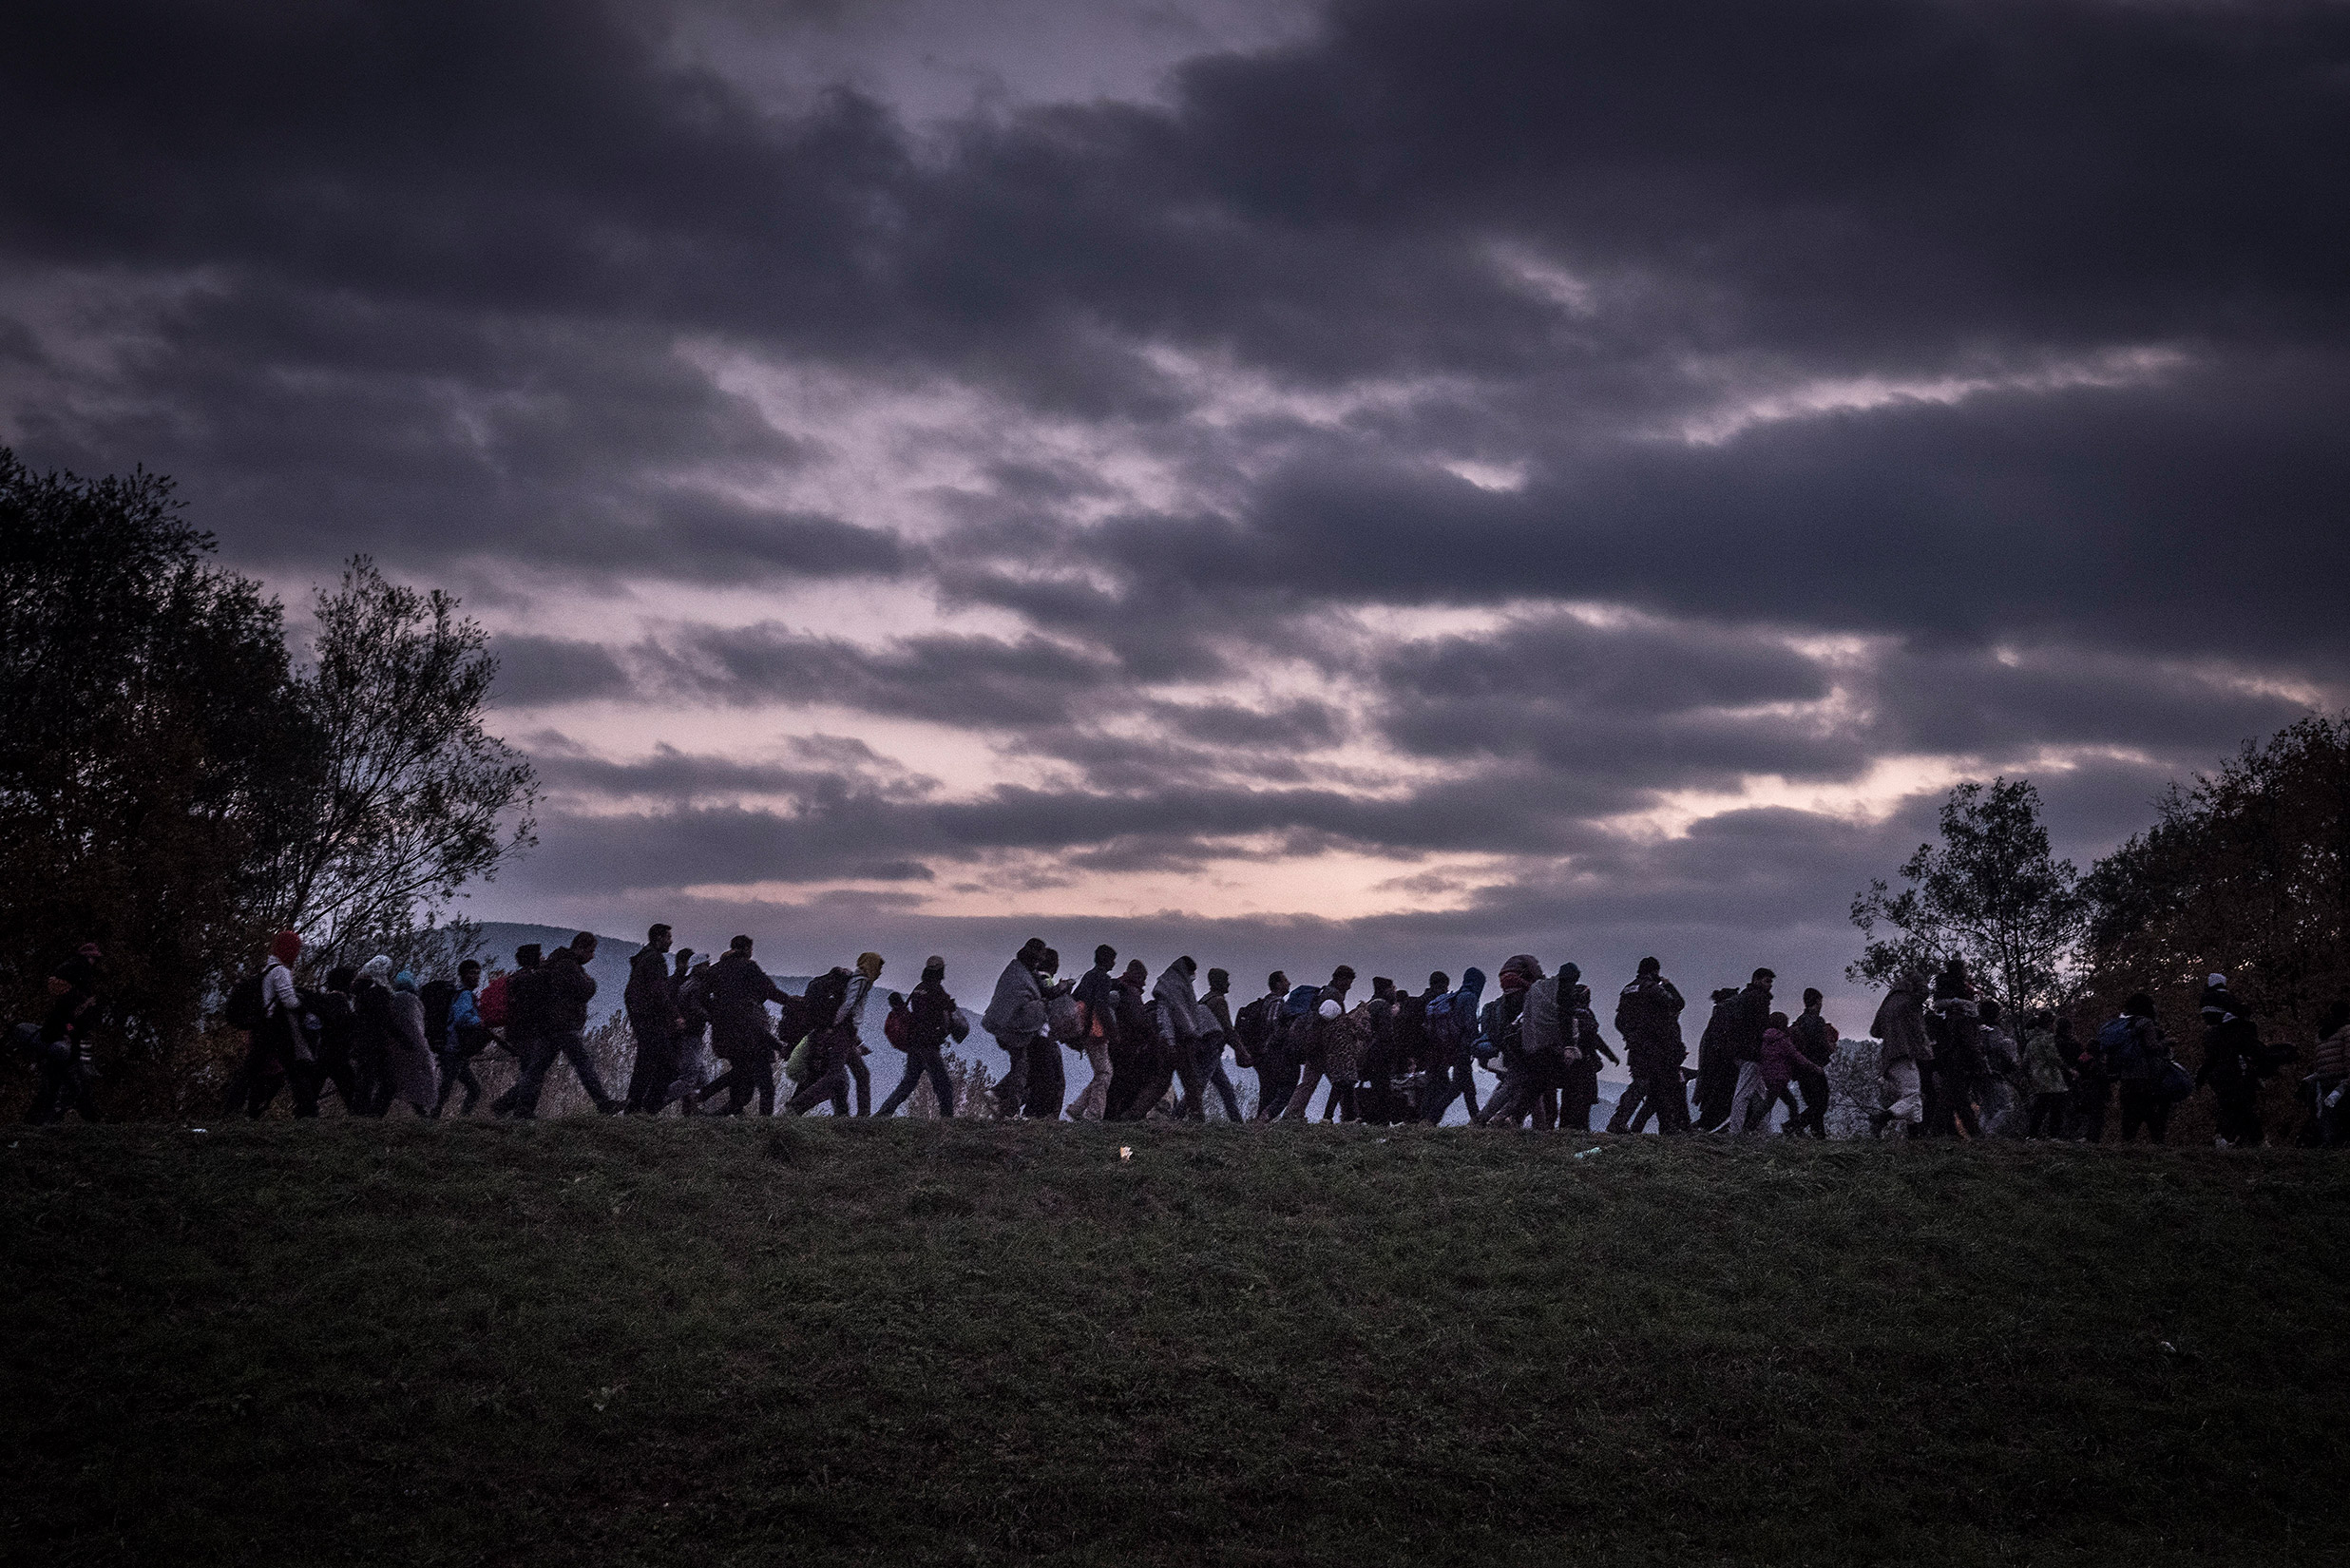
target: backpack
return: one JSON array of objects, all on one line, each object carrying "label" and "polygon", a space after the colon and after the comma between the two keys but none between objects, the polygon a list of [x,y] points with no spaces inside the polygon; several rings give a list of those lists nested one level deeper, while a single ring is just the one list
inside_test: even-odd
[{"label": "backpack", "polygon": [[1424,1031],[1434,1056],[1448,1062],[1457,1059],[1463,1041],[1462,1015],[1465,1009],[1455,1004],[1460,1002],[1461,992],[1450,992],[1428,1001],[1424,1013]]},{"label": "backpack", "polygon": [[509,1019],[508,999],[509,971],[501,971],[493,976],[476,993],[476,1009],[486,1025],[495,1029],[506,1026]]},{"label": "backpack", "polygon": [[2096,1038],[2100,1052],[2111,1062],[2115,1075],[2124,1079],[2143,1080],[2160,1077],[2165,1055],[2148,1044],[2140,1021],[2122,1016],[2110,1021],[2101,1027]]},{"label": "backpack", "polygon": [[850,970],[836,966],[825,974],[814,978],[808,984],[801,997],[802,1023],[806,1033],[831,1026],[846,1000],[851,976]]},{"label": "backpack", "polygon": [[1086,1022],[1083,1008],[1071,994],[1065,992],[1047,1000],[1048,1031],[1055,1041],[1067,1045],[1082,1045],[1086,1037]]},{"label": "backpack", "polygon": [[224,997],[220,1017],[232,1028],[249,1032],[259,1028],[265,1021],[261,979],[258,973],[240,978]]},{"label": "backpack", "polygon": [[884,1033],[887,1042],[891,1046],[902,1051],[907,1050],[912,1035],[913,1019],[907,1006],[900,1004],[891,1006],[884,1022]]}]

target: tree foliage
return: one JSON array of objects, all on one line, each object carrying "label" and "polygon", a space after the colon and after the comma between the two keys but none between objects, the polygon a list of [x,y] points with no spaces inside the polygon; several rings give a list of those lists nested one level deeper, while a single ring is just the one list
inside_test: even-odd
[{"label": "tree foliage", "polygon": [[1939,811],[1940,843],[1923,843],[1898,873],[1907,885],[1897,894],[1881,878],[1855,898],[1849,916],[1863,935],[1863,954],[1847,968],[1847,978],[1880,986],[1912,965],[1937,967],[1949,957],[1959,956],[2005,1006],[2061,1004],[2072,985],[2086,908],[2073,863],[2054,859],[2041,816],[2037,790],[2029,780],[1997,778],[1989,786],[1970,781],[1953,788]]},{"label": "tree foliage", "polygon": [[212,537],[183,522],[167,480],[142,472],[96,481],[33,473],[0,449],[0,957],[12,1007],[22,1017],[50,967],[84,941],[105,949],[112,1036],[141,1058],[163,1057],[183,1035],[215,980],[254,946],[263,917],[265,868],[291,830],[311,750],[310,725],[290,676],[278,608],[252,583],[211,564]]},{"label": "tree foliage", "polygon": [[2350,990],[2350,713],[2304,717],[2261,744],[2246,743],[2238,755],[2185,790],[2174,786],[2157,805],[2158,822],[2095,864],[2087,879],[2090,966],[2100,991],[2193,991],[2207,972],[2221,971],[2257,1014],[2309,1028],[2326,1004]]},{"label": "tree foliage", "polygon": [[318,601],[314,667],[294,667],[279,607],[253,582],[213,564],[213,537],[184,521],[168,480],[143,473],[96,480],[33,473],[0,448],[0,991],[14,1018],[32,1014],[48,970],[85,941],[105,951],[106,1037],[162,1076],[152,1100],[171,1102],[207,1002],[252,966],[268,930],[287,924],[315,939],[309,956],[322,962],[365,947],[407,953],[463,948],[471,928],[443,916],[451,898],[529,843],[536,787],[529,766],[483,728],[494,664],[484,633],[448,595],[392,584],[362,557]]},{"label": "tree foliage", "polygon": [[298,683],[298,698],[318,739],[299,832],[284,840],[283,861],[273,870],[273,918],[304,933],[320,959],[357,960],[396,942],[469,883],[491,880],[506,857],[532,844],[537,788],[530,765],[484,728],[496,665],[482,626],[461,616],[454,597],[390,583],[365,555],[352,558],[335,588],[317,593],[315,666]]}]

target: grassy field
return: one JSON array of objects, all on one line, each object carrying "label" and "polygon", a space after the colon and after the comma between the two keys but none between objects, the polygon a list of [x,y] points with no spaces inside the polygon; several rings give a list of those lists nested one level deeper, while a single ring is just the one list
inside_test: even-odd
[{"label": "grassy field", "polygon": [[10,1562],[820,1563],[2327,1563],[2349,1555],[2350,1163],[2299,1152],[1688,1142],[1343,1129],[999,1127],[899,1121],[700,1124],[582,1119],[528,1125],[318,1122],[19,1130],[5,1150],[1,1549]]}]

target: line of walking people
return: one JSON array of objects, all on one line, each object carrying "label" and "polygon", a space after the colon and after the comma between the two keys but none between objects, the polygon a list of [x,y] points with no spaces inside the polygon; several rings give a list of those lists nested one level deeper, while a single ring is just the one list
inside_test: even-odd
[{"label": "line of walking people", "polygon": [[[1059,953],[1033,938],[1006,963],[978,1021],[1009,1063],[984,1110],[1000,1118],[1101,1119],[1245,1115],[1226,1062],[1255,1075],[1254,1119],[1304,1120],[1321,1093],[1321,1119],[1440,1123],[1458,1100],[1473,1124],[1590,1131],[1603,1061],[1629,1073],[1606,1131],[1760,1133],[1784,1105],[1786,1133],[1825,1138],[1840,1038],[1813,988],[1793,1017],[1774,1007],[1771,969],[1713,992],[1692,1069],[1681,1029],[1686,1000],[1654,957],[1642,960],[1612,1009],[1622,1055],[1609,1043],[1578,966],[1515,954],[1499,967],[1490,998],[1481,969],[1432,974],[1417,992],[1340,965],[1322,985],[1268,974],[1264,993],[1235,1004],[1228,972],[1180,956],[1156,977],[1105,944],[1080,976],[1062,978]],[[893,1116],[926,1085],[939,1116],[961,1110],[946,1053],[971,1029],[934,956],[909,993],[875,993],[886,962],[869,950],[789,992],[758,964],[747,935],[715,957],[675,947],[671,927],[656,924],[632,960],[621,1002],[635,1047],[624,1085],[608,1089],[587,1039],[598,939],[586,931],[550,952],[527,944],[495,975],[468,959],[452,980],[419,981],[384,956],[296,985],[299,935],[278,932],[261,967],[227,994],[221,1015],[245,1035],[244,1060],[227,1088],[230,1106],[258,1117],[285,1091],[296,1116],[314,1116],[330,1086],[352,1114],[381,1117],[404,1102],[421,1116],[474,1112],[484,1092],[474,1062],[494,1045],[515,1058],[516,1079],[488,1107],[494,1116],[535,1117],[550,1075],[566,1062],[599,1112],[718,1114],[792,1112],[873,1115],[868,1020],[905,1061],[877,1115]],[[2117,1092],[2120,1138],[2165,1139],[2172,1107],[2200,1086],[2214,1092],[2221,1142],[2261,1142],[2258,1086],[2299,1054],[2265,1042],[2222,974],[2209,975],[2199,1003],[2205,1028],[2200,1071],[2179,1063],[2143,992],[2086,1039],[2063,1017],[2038,1010],[2015,1027],[1955,958],[1937,975],[1920,966],[1895,977],[1877,1013],[1878,1135],[2102,1138]],[[19,1042],[42,1066],[32,1118],[96,1117],[86,1043],[97,1020],[102,954],[85,946],[50,977],[48,1019],[17,1027]],[[2350,1003],[2334,1004],[2307,1078],[2313,1142],[2350,1142]],[[1064,1050],[1090,1075],[1071,1098]],[[1479,1068],[1500,1078],[1481,1105]]]}]

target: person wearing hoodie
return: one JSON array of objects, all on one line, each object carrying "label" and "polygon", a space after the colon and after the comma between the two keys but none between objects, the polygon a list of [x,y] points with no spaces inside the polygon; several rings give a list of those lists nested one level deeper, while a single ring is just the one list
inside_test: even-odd
[{"label": "person wearing hoodie", "polygon": [[927,959],[920,981],[908,999],[908,1021],[906,1026],[906,1065],[902,1079],[875,1113],[880,1119],[893,1116],[926,1075],[931,1084],[941,1119],[951,1119],[955,1112],[953,1085],[942,1057],[959,1014],[956,1001],[944,987],[945,960],[935,955]]},{"label": "person wearing hoodie", "polygon": [[1828,1064],[1836,1060],[1836,1047],[1842,1038],[1821,1010],[1827,1001],[1815,985],[1804,986],[1804,1008],[1787,1026],[1787,1033],[1805,1058],[1795,1070],[1795,1082],[1804,1092],[1803,1120],[1819,1138],[1827,1137],[1827,1109],[1830,1094],[1827,1079]]},{"label": "person wearing hoodie", "polygon": [[394,973],[390,956],[378,955],[361,968],[362,979],[384,990],[385,1037],[381,1083],[386,1110],[393,1100],[405,1100],[426,1119],[437,1117],[439,1102],[437,1066],[427,1038],[424,1007],[413,973],[404,969]]},{"label": "person wearing hoodie", "polygon": [[[852,970],[848,971],[840,1001],[827,1017],[807,1018],[807,1077],[786,1104],[787,1113],[802,1117],[829,1100],[835,1117],[850,1117],[851,1089],[855,1080],[850,1067],[865,1054],[860,1028],[861,1019],[885,965],[878,952],[861,952]],[[869,1114],[870,1105],[861,1105],[857,1114]],[[813,1004],[821,1010],[821,998]]]},{"label": "person wearing hoodie", "polygon": [[1113,1077],[1112,1053],[1118,1040],[1118,1023],[1114,967],[1118,954],[1115,947],[1104,944],[1096,949],[1094,966],[1078,981],[1071,997],[1079,1004],[1082,1034],[1081,1049],[1087,1060],[1092,1077],[1067,1110],[1072,1120],[1099,1121],[1105,1118]]},{"label": "person wearing hoodie", "polygon": [[1894,1122],[1901,1122],[1911,1136],[1918,1136],[1923,1119],[1920,1061],[1930,1063],[1934,1055],[1924,1018],[1928,981],[1922,966],[1907,969],[1894,980],[1872,1023],[1872,1032],[1880,1041],[1881,1109],[1871,1116],[1872,1134],[1879,1137]]},{"label": "person wearing hoodie", "polygon": [[1329,984],[1315,993],[1308,1009],[1292,1020],[1290,1039],[1300,1070],[1300,1082],[1282,1114],[1282,1120],[1305,1120],[1315,1090],[1328,1078],[1330,1084],[1323,1119],[1327,1122],[1341,1111],[1352,1121],[1354,1055],[1350,1043],[1339,1042],[1333,1054],[1334,1032],[1350,1027],[1346,1021],[1347,996],[1357,975],[1349,966],[1336,966]]},{"label": "person wearing hoodie", "polygon": [[[1440,1125],[1455,1097],[1464,1097],[1467,1113],[1473,1122],[1479,1114],[1471,1044],[1475,1037],[1485,975],[1475,966],[1465,968],[1460,988],[1428,1003],[1421,1119],[1429,1126]],[[1442,977],[1431,976],[1433,989]]]},{"label": "person wearing hoodie", "polygon": [[607,1093],[584,1041],[588,1006],[597,990],[597,983],[584,966],[594,959],[598,944],[594,934],[583,931],[545,958],[541,966],[542,1033],[535,1055],[524,1065],[522,1076],[504,1101],[509,1115],[525,1119],[535,1118],[546,1075],[559,1061],[570,1061],[581,1084],[600,1114],[619,1114],[624,1101]]},{"label": "person wearing hoodie", "polygon": [[1047,947],[1041,938],[1032,937],[1022,946],[1002,972],[981,1024],[995,1040],[1009,1061],[1006,1075],[996,1090],[997,1114],[1000,1119],[1022,1116],[1028,1089],[1030,1053],[1043,1044],[1049,1046],[1047,1009],[1037,971]]},{"label": "person wearing hoodie", "polygon": [[[1498,1058],[1505,1086],[1510,1074],[1524,1071],[1523,1021],[1532,986],[1544,978],[1542,967],[1531,954],[1519,954],[1504,962],[1497,975],[1497,997],[1485,1004],[1479,1017],[1479,1035],[1471,1054],[1481,1061],[1491,1062]],[[1489,1125],[1504,1085],[1497,1085],[1493,1096],[1471,1120],[1478,1126]]]},{"label": "person wearing hoodie", "polygon": [[1651,1114],[1656,1118],[1661,1135],[1686,1135],[1690,1130],[1687,1091],[1681,1074],[1687,1055],[1678,1020],[1687,1004],[1675,985],[1662,975],[1660,960],[1648,956],[1639,962],[1634,980],[1619,993],[1614,1023],[1625,1042],[1625,1058],[1633,1080],[1605,1130],[1615,1135],[1642,1131]]}]

